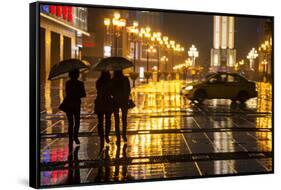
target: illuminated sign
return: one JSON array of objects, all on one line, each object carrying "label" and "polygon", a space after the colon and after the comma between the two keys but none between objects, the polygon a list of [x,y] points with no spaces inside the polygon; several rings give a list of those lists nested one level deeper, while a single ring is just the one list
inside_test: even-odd
[{"label": "illuminated sign", "polygon": [[51,15],[55,17],[60,18],[71,23],[73,22],[73,10],[72,6],[63,6],[47,5],[42,5],[41,8],[41,12],[46,14]]}]

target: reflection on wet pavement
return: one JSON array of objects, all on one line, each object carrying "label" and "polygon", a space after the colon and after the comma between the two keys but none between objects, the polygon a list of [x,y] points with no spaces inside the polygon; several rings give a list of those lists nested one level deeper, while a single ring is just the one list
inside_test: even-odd
[{"label": "reflection on wet pavement", "polygon": [[137,106],[128,113],[128,143],[117,146],[116,142],[114,126],[110,135],[110,142],[106,147],[101,155],[99,155],[99,140],[97,134],[97,119],[93,112],[93,101],[95,97],[95,79],[88,75],[84,80],[88,98],[83,99],[81,117],[80,139],[81,144],[79,149],[70,150],[68,146],[67,129],[67,121],[65,115],[57,109],[64,96],[64,80],[60,80],[52,82],[47,81],[41,88],[41,185],[75,184],[80,183],[95,183],[120,181],[203,176],[253,173],[264,173],[272,171],[272,110],[271,85],[267,83],[258,83],[258,97],[247,101],[245,105],[234,105],[228,100],[207,100],[201,105],[194,104],[180,95],[179,91],[184,83],[180,81],[163,81],[140,85],[132,90],[132,97]]}]

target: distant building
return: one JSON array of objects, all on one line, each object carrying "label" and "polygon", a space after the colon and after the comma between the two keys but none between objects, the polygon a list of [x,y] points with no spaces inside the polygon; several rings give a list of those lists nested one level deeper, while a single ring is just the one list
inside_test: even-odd
[{"label": "distant building", "polygon": [[236,50],[234,46],[234,21],[235,23],[234,17],[224,16],[214,16],[213,19],[213,47],[211,50],[211,61],[210,70],[212,71],[223,70],[221,69],[227,70],[231,70],[234,65],[236,62]]}]

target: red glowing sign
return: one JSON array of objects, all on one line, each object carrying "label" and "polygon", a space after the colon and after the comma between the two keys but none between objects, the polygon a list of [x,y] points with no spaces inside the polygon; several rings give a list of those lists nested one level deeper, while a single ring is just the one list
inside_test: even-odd
[{"label": "red glowing sign", "polygon": [[[50,5],[49,8],[49,13],[55,16],[62,18],[62,19],[67,21],[69,22],[73,22],[73,10],[72,6],[60,6]],[[46,10],[46,7],[45,8]]]},{"label": "red glowing sign", "polygon": [[83,45],[83,47],[95,47],[97,45],[94,43],[89,42],[85,42],[81,45]]}]

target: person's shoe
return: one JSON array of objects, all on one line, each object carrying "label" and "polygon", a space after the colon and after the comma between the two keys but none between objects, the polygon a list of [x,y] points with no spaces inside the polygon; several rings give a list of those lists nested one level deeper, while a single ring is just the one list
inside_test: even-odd
[{"label": "person's shoe", "polygon": [[74,140],[76,144],[80,144],[80,142],[77,136],[76,138],[75,136]]}]

